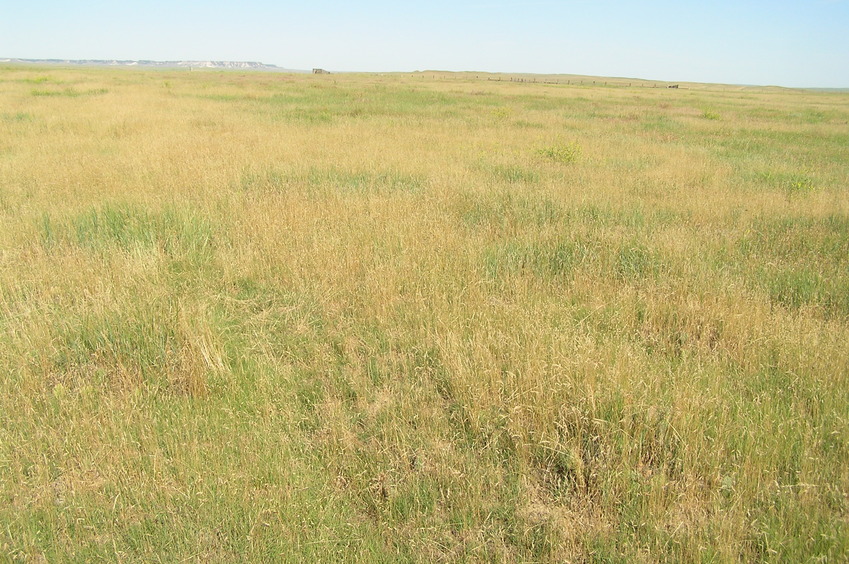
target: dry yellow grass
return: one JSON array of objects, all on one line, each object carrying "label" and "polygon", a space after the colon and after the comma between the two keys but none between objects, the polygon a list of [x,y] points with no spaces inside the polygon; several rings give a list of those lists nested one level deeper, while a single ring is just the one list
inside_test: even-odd
[{"label": "dry yellow grass", "polygon": [[20,560],[627,561],[838,561],[849,555],[849,200],[847,196],[849,95],[686,84],[674,91],[611,80],[607,86],[497,81],[476,74],[324,75],[109,71],[10,66],[0,69],[0,552]]}]

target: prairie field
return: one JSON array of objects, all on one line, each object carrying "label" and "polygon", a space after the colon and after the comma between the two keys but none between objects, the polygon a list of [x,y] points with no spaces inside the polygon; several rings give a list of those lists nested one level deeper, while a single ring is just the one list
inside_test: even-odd
[{"label": "prairie field", "polygon": [[321,75],[201,71],[154,71],[0,65],[0,561],[233,562],[837,562],[849,559],[849,93],[688,84],[675,88],[624,79],[550,80],[447,73]]}]

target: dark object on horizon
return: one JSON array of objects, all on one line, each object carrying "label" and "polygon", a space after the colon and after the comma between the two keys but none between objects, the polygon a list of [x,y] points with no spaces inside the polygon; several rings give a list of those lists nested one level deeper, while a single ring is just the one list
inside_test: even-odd
[{"label": "dark object on horizon", "polygon": [[330,72],[326,70],[319,68],[313,68],[312,72],[314,73],[312,74],[330,74]]}]

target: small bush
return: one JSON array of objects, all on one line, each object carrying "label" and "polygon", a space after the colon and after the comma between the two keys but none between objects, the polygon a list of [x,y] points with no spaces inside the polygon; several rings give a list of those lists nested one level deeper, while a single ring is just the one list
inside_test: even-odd
[{"label": "small bush", "polygon": [[491,114],[496,120],[503,121],[509,118],[513,115],[512,109],[508,107],[499,107],[491,109]]},{"label": "small bush", "polygon": [[568,143],[570,144],[548,146],[548,147],[541,148],[536,151],[539,156],[552,161],[563,164],[570,164],[576,162],[580,156],[581,152],[581,147],[576,143]]}]

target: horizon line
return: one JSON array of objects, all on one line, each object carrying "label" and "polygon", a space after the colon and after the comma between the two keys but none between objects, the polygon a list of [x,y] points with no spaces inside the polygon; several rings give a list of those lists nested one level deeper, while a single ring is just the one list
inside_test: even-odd
[{"label": "horizon line", "polygon": [[[317,66],[310,69],[300,69],[285,67],[276,64],[253,60],[197,59],[180,59],[160,60],[156,59],[96,58],[75,59],[61,58],[38,58],[0,57],[0,63],[65,64],[110,67],[120,66],[133,67],[140,63],[152,65],[173,65],[177,68],[189,66],[193,63],[219,65],[221,66],[207,68],[224,71],[253,70],[259,72],[280,72],[309,73],[315,70],[325,70],[331,74],[413,74],[436,73],[543,76],[582,77],[592,79],[625,80],[671,84],[691,84],[767,88],[780,88],[790,90],[813,90],[839,92],[849,91],[849,87],[785,86],[774,84],[731,83],[659,79],[581,74],[558,72],[549,73],[526,71],[449,70],[443,69],[401,70],[386,71],[321,69]],[[227,68],[227,65],[251,65],[248,67]]]}]

